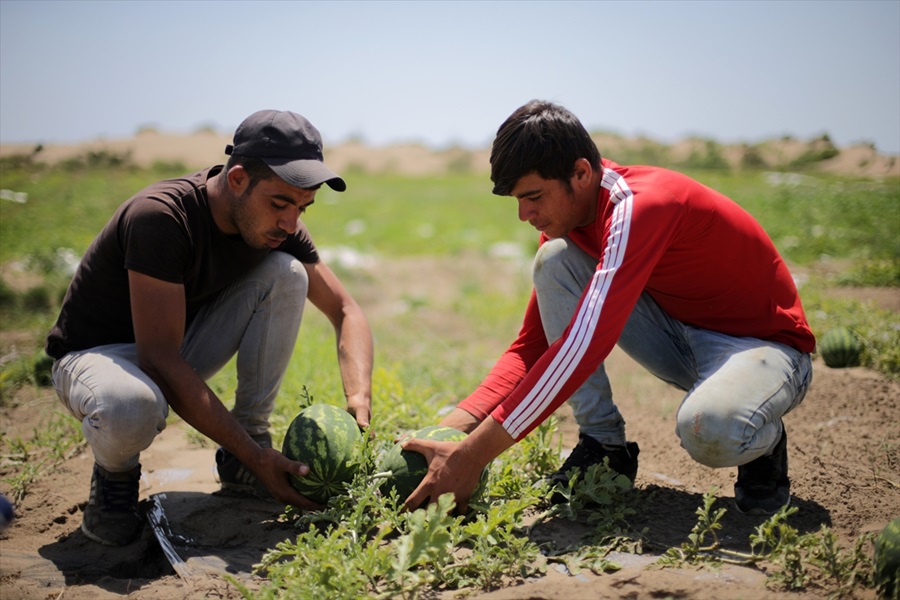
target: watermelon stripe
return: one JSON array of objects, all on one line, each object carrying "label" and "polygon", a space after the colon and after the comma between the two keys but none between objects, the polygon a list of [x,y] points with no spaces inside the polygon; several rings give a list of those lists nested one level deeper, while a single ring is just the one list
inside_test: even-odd
[{"label": "watermelon stripe", "polygon": [[332,496],[344,492],[346,484],[350,483],[355,475],[358,466],[353,459],[356,446],[362,435],[354,418],[345,411],[332,405],[316,404],[303,409],[294,419],[290,425],[284,440],[282,453],[289,458],[306,463],[311,471],[306,477],[291,477],[292,486],[304,496],[323,504]]},{"label": "watermelon stripe", "polygon": [[826,365],[832,368],[842,368],[859,366],[862,348],[858,338],[852,331],[844,327],[839,327],[829,331],[818,341],[817,349]]}]

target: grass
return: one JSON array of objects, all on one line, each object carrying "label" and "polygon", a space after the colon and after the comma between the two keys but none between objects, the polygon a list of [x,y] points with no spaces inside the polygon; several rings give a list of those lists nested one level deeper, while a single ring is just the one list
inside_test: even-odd
[{"label": "grass", "polygon": [[[612,550],[642,551],[646,538],[627,527],[628,508],[642,499],[604,472],[592,472],[569,491],[570,503],[558,508],[543,506],[538,474],[555,467],[559,449],[555,426],[551,420],[492,464],[489,498],[478,513],[467,518],[450,516],[448,500],[431,510],[401,515],[396,505],[371,496],[366,469],[347,492],[316,517],[294,515],[299,536],[272,550],[259,567],[269,583],[254,593],[234,582],[248,598],[315,597],[417,597],[435,589],[490,588],[502,581],[541,573],[549,563],[561,563],[572,573],[585,569],[600,573],[618,568],[607,559]],[[690,174],[740,201],[763,225],[795,270],[809,274],[800,290],[812,327],[819,334],[836,325],[850,326],[864,341],[864,364],[896,378],[900,373],[900,328],[898,312],[835,297],[828,292],[834,285],[900,286],[900,181],[874,182],[832,177],[800,178],[785,183],[761,172],[728,173],[706,170]],[[121,201],[156,179],[182,173],[171,165],[143,171],[110,160],[100,166],[69,165],[65,170],[2,165],[2,187],[28,193],[27,204],[0,203],[0,335],[0,405],[14,402],[19,387],[46,383],[46,363],[39,349],[44,334],[54,319],[72,257],[81,254]],[[320,248],[345,247],[367,257],[485,256],[500,250],[526,257],[534,251],[535,235],[528,226],[517,222],[514,200],[492,196],[485,176],[458,173],[422,178],[356,174],[344,195],[323,189],[306,219]],[[425,298],[405,297],[406,312],[374,323],[377,348],[373,404],[378,407],[368,452],[370,460],[400,432],[428,425],[472,389],[516,329],[529,289],[526,282],[512,294],[482,289],[474,278],[455,289],[435,307]],[[750,561],[770,564],[783,586],[802,588],[830,578],[825,588],[840,594],[850,585],[871,586],[871,567],[859,550],[841,551],[827,531],[800,536],[777,515],[748,542]],[[343,404],[331,325],[316,311],[308,311],[273,421],[273,437],[280,442],[293,416],[309,401]],[[31,483],[77,449],[81,436],[67,419],[25,439],[0,438],[5,488],[21,498]],[[714,536],[722,514],[709,499],[698,510],[698,526],[682,547],[670,549],[666,560],[673,564],[722,560]],[[532,526],[549,519],[573,519],[585,523],[585,538],[568,547],[538,547],[527,534]],[[422,311],[438,311],[450,318],[464,319],[471,337],[444,335],[428,329]],[[226,368],[209,383],[220,396],[231,397],[236,383],[233,369]],[[334,266],[351,290],[364,287],[368,276],[340,264]],[[829,272],[817,268],[827,259]]]},{"label": "grass", "polygon": [[348,192],[336,193],[329,190],[317,197],[317,205],[311,209],[305,219],[318,244],[325,246],[349,246],[361,252],[384,256],[434,255],[456,255],[467,252],[482,254],[499,242],[512,242],[526,247],[533,243],[534,234],[517,223],[515,200],[493,196],[483,178],[465,174],[451,174],[437,177],[416,178],[387,175],[359,175],[348,184]]}]

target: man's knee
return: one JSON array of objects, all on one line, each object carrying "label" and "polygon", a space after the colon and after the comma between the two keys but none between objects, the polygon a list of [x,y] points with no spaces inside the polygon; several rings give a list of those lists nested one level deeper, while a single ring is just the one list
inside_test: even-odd
[{"label": "man's knee", "polygon": [[269,255],[259,268],[264,278],[271,280],[278,290],[305,299],[309,284],[307,271],[302,262],[285,252],[275,251]]},{"label": "man's knee", "polygon": [[149,391],[132,391],[95,404],[95,409],[85,416],[82,422],[82,428],[88,442],[96,452],[107,456],[127,458],[138,454],[149,446],[157,435],[165,428],[168,407],[164,399]]},{"label": "man's knee", "polygon": [[540,288],[544,286],[547,282],[554,281],[558,278],[558,273],[560,269],[565,268],[566,262],[566,253],[568,249],[568,245],[565,239],[560,238],[549,240],[541,245],[535,255],[532,274],[535,287]]},{"label": "man's knee", "polygon": [[736,416],[700,411],[680,410],[676,420],[676,431],[682,446],[696,462],[712,468],[732,467],[741,463],[741,457],[745,451],[745,446],[734,434],[737,429]]}]

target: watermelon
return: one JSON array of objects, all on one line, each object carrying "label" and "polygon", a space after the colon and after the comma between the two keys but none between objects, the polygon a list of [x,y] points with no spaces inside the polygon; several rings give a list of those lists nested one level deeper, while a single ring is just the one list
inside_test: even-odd
[{"label": "watermelon", "polygon": [[307,464],[311,470],[306,477],[291,476],[291,484],[302,495],[324,505],[330,497],[344,493],[347,485],[353,480],[359,465],[354,459],[354,451],[362,435],[356,421],[349,413],[335,406],[323,404],[314,404],[303,409],[290,424],[283,443],[282,453],[287,457]]},{"label": "watermelon", "polygon": [[841,368],[859,366],[862,348],[859,339],[849,328],[839,327],[830,330],[819,340],[817,350],[822,357],[826,365],[832,368]]},{"label": "watermelon", "polygon": [[[400,442],[391,447],[379,460],[377,471],[389,474],[382,481],[379,487],[382,495],[386,496],[390,494],[392,490],[396,490],[398,499],[402,502],[418,487],[428,470],[427,459],[419,452],[403,450]],[[429,440],[459,442],[466,438],[467,434],[454,428],[442,426],[429,426],[413,432],[410,437],[418,439]],[[484,467],[478,485],[471,498],[476,500],[483,492],[487,482],[488,468]]]},{"label": "watermelon", "polygon": [[35,382],[38,386],[45,387],[53,386],[52,379],[52,367],[54,363],[54,359],[46,354],[45,350],[40,350],[33,360],[33,371]]},{"label": "watermelon", "polygon": [[876,538],[874,558],[875,568],[875,584],[880,598],[900,598],[900,517],[897,517],[886,526]]}]

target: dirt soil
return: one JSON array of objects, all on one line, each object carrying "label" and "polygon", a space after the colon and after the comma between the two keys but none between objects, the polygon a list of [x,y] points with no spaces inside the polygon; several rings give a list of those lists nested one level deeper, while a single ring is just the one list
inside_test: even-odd
[{"label": "dirt soil", "polygon": [[[59,469],[37,481],[17,508],[17,519],[0,536],[0,595],[4,600],[39,599],[97,600],[126,597],[135,599],[240,598],[238,591],[225,577],[231,575],[252,588],[261,581],[251,572],[266,550],[297,533],[280,518],[282,506],[221,493],[214,478],[214,449],[201,447],[188,439],[189,426],[176,421],[142,455],[141,499],[145,509],[158,499],[167,516],[167,534],[182,562],[176,572],[147,527],[139,541],[125,548],[105,548],[88,541],[80,531],[81,515],[88,497],[92,457],[87,449],[65,461]],[[620,406],[628,422],[629,438],[640,442],[640,468],[636,484],[649,498],[631,524],[640,529],[647,527],[650,551],[643,555],[618,554],[613,557],[623,568],[617,572],[597,576],[585,570],[575,576],[551,564],[546,576],[469,596],[484,599],[671,598],[818,598],[822,590],[789,593],[767,588],[765,571],[743,567],[660,569],[648,566],[667,547],[683,544],[695,523],[704,492],[717,487],[718,505],[727,509],[720,538],[727,548],[748,550],[748,538],[762,518],[741,516],[731,505],[736,469],[713,470],[696,464],[678,446],[672,418],[681,394],[652,378],[617,350],[607,362]],[[789,522],[801,532],[817,531],[823,524],[833,529],[846,546],[863,533],[878,531],[900,512],[900,384],[864,368],[832,370],[817,359],[813,386],[803,404],[786,418],[794,506],[801,510]],[[52,391],[46,388],[21,389],[13,406],[2,409],[2,434],[27,438],[60,409]],[[532,534],[535,542],[574,543],[590,530],[583,524],[557,520],[537,527]],[[396,271],[442,273],[443,278],[465,272],[456,258],[452,269],[436,264],[423,271],[421,262],[391,265]],[[571,449],[578,435],[566,407],[560,409],[565,446]],[[371,306],[373,318],[381,318],[381,308],[397,301],[403,292],[397,286],[381,295],[382,307]],[[855,597],[874,598],[872,591],[859,590]],[[457,594],[445,592],[439,598],[451,599]],[[366,299],[379,296],[365,289]]]}]

